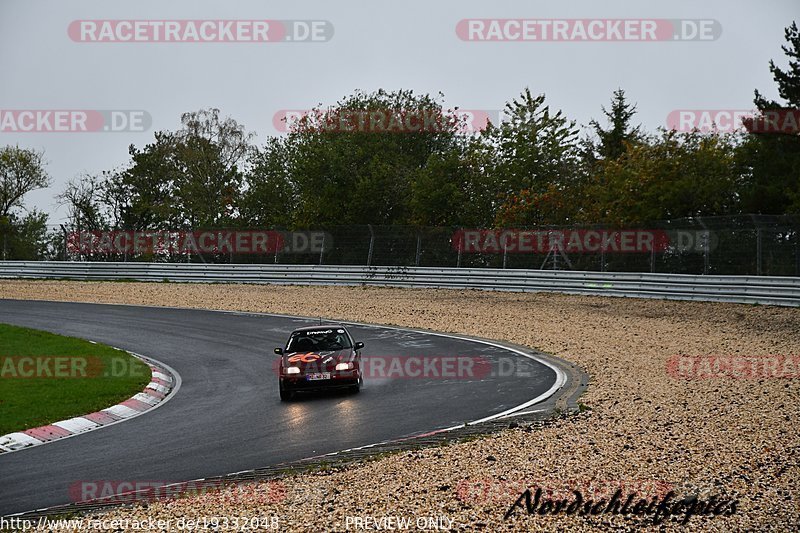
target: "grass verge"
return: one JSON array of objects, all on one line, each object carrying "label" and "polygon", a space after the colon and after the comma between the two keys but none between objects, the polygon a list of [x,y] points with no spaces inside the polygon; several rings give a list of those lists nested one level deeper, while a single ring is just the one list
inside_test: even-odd
[{"label": "grass verge", "polygon": [[93,412],[126,400],[144,388],[150,380],[150,369],[145,363],[123,351],[104,345],[32,329],[0,324],[0,435],[26,429]]}]

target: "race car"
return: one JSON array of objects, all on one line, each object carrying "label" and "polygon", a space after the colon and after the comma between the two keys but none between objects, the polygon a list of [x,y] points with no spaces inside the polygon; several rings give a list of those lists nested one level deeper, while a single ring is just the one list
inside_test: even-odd
[{"label": "race car", "polygon": [[357,394],[363,383],[360,351],[364,346],[364,342],[354,342],[346,328],[338,324],[322,325],[305,327],[292,331],[285,348],[275,348],[274,353],[281,356],[279,368],[279,388],[281,401],[292,400],[297,391],[317,391],[326,389],[345,388]]}]

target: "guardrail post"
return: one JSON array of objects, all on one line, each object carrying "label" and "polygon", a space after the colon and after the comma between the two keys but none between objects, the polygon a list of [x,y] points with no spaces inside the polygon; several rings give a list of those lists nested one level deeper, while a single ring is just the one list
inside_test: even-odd
[{"label": "guardrail post", "polygon": [[421,253],[421,235],[417,234],[417,238],[416,257],[415,266],[419,267],[420,265]]},{"label": "guardrail post", "polygon": [[504,242],[503,251],[503,261],[502,268],[505,269],[506,269],[507,265],[507,247]]},{"label": "guardrail post", "polygon": [[323,257],[325,250],[325,232],[323,232],[323,234],[320,252],[319,261],[319,265],[322,265],[323,261]]}]

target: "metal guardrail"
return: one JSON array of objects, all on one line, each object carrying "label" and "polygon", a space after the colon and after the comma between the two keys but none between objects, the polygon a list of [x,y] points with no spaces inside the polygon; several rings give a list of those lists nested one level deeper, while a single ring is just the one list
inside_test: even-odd
[{"label": "metal guardrail", "polygon": [[0,278],[28,278],[94,280],[113,280],[320,285],[377,286],[495,290],[525,292],[556,292],[572,294],[728,302],[789,306],[800,306],[800,277],[786,277],[700,275],[499,269],[438,268],[430,267],[383,267],[349,266],[157,263],[121,262],[40,262],[0,261]]}]

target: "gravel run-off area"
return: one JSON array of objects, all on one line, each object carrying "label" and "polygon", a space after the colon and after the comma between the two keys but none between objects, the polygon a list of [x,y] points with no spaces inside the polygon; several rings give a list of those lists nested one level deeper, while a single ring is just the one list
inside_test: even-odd
[{"label": "gravel run-off area", "polygon": [[[686,379],[671,366],[677,357],[720,356],[716,361],[770,356],[789,365],[800,353],[800,309],[730,304],[496,292],[378,288],[44,281],[0,281],[0,298],[117,303],[281,313],[429,329],[473,335],[526,345],[579,364],[592,378],[580,401],[590,409],[540,425],[524,424],[478,440],[396,454],[348,467],[282,479],[279,499],[273,483],[266,482],[136,507],[115,509],[102,518],[148,519],[208,516],[280,517],[281,531],[355,531],[357,525],[381,525],[353,518],[408,517],[426,526],[425,517],[448,517],[436,523],[457,530],[515,531],[524,530],[573,531],[597,529],[627,530],[641,527],[717,531],[799,531],[800,522],[800,368],[787,367],[746,377],[728,371],[705,379]],[[610,514],[530,514],[518,507],[507,520],[503,516],[526,487],[549,489],[554,499],[573,497],[570,488],[594,497],[608,496],[617,487],[654,497],[673,490],[679,499],[695,493],[700,499],[737,500],[732,514],[694,516],[682,527],[683,513],[654,525],[652,515]]]}]

